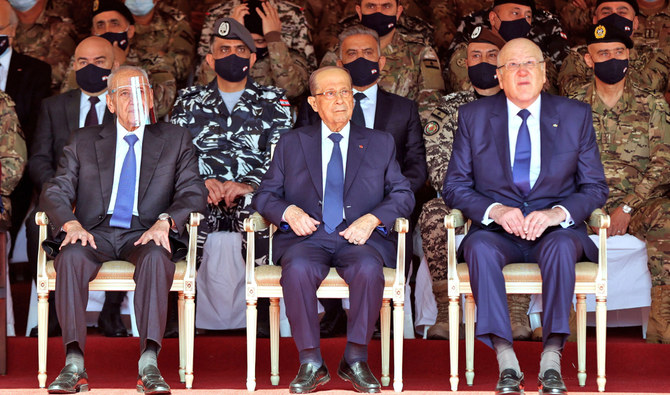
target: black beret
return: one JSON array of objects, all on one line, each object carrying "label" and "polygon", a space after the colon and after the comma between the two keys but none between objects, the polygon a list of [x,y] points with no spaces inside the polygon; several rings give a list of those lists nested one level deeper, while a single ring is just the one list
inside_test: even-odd
[{"label": "black beret", "polygon": [[639,13],[639,8],[638,4],[636,0],[597,0],[596,5],[596,9],[601,5],[605,3],[614,2],[624,2],[628,4],[632,7],[635,12],[636,15],[640,14]]},{"label": "black beret", "polygon": [[118,0],[93,0],[93,9],[92,18],[99,14],[103,12],[111,11],[115,11],[119,13],[126,18],[131,25],[135,25],[135,21],[133,16],[129,9],[126,7],[124,3]]},{"label": "black beret", "polygon": [[215,21],[213,35],[225,39],[234,39],[241,40],[248,47],[250,51],[255,53],[256,49],[254,41],[249,30],[233,18],[221,18]]},{"label": "black beret", "polygon": [[623,31],[609,24],[600,23],[592,26],[587,31],[586,41],[587,45],[598,43],[619,42],[623,44],[629,49],[633,47],[633,43],[630,37]]},{"label": "black beret", "polygon": [[535,10],[535,4],[534,0],[494,0],[494,2],[493,6],[495,7],[504,4],[516,4],[530,7],[533,10]]}]

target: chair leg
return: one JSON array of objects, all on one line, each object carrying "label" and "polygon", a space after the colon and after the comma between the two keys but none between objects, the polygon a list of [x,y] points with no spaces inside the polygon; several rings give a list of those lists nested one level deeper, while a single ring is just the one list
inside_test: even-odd
[{"label": "chair leg", "polygon": [[578,370],[577,374],[579,385],[583,388],[585,385],[587,373],[586,375],[586,294],[577,294],[576,297],[577,301],[576,306],[576,324],[577,336],[578,358]]},{"label": "chair leg", "polygon": [[186,356],[185,355],[186,350],[185,345],[185,339],[184,304],[184,294],[181,290],[178,294],[178,327],[179,335],[178,333],[179,341],[179,372],[180,382],[185,383]]},{"label": "chair leg", "polygon": [[466,294],[465,299],[465,320],[466,360],[466,369],[465,373],[467,386],[472,386],[474,378],[474,342],[475,334],[474,336],[475,322],[475,303],[473,294]]},{"label": "chair leg", "polygon": [[605,374],[606,350],[606,328],[607,318],[606,297],[601,297],[596,299],[596,320],[597,342],[597,383],[599,392],[605,392],[606,377]]},{"label": "chair leg", "polygon": [[279,385],[279,317],[280,309],[279,304],[279,298],[270,298],[270,306],[269,310],[270,322],[270,332],[271,354],[271,376],[270,380],[272,385]]},{"label": "chair leg", "polygon": [[[381,345],[382,368],[381,379],[381,384],[387,387],[390,383],[390,376],[389,374],[390,370],[389,366],[390,358],[390,299],[383,299],[380,314]],[[395,331],[401,330],[394,325]]]},{"label": "chair leg", "polygon": [[402,392],[403,386],[403,377],[402,373],[403,361],[403,348],[404,334],[402,329],[404,328],[404,300],[394,302],[394,340],[394,383],[393,387],[395,392]]},{"label": "chair leg", "polygon": [[449,296],[449,335],[450,357],[450,378],[451,390],[455,392],[458,388],[459,379],[458,376],[458,364],[459,342],[459,296]]},{"label": "chair leg", "polygon": [[247,390],[251,392],[255,390],[256,384],[255,372],[256,356],[257,313],[257,299],[247,299],[246,303],[247,305],[246,313],[247,325],[247,377],[246,384]]},{"label": "chair leg", "polygon": [[40,388],[45,388],[46,384],[47,374],[46,370],[47,352],[48,326],[49,305],[48,292],[45,294],[38,293],[38,380]]},{"label": "chair leg", "polygon": [[[185,295],[184,307],[183,310],[184,317],[183,321],[184,331],[185,366],[185,386],[188,390],[192,388],[194,377],[193,367],[194,357],[194,346],[195,324],[195,295]],[[180,321],[182,321],[180,316]]]}]

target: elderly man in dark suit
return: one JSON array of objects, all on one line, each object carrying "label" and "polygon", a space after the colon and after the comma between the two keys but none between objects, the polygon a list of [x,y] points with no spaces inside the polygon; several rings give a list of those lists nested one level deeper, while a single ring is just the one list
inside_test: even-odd
[{"label": "elderly man in dark suit", "polygon": [[185,224],[190,212],[205,210],[207,191],[198,173],[197,162],[189,133],[185,129],[165,123],[146,125],[150,108],[153,104],[153,94],[144,71],[136,67],[122,66],[110,75],[107,108],[116,115],[116,123],[84,128],[73,133],[60,161],[56,175],[44,185],[39,204],[46,212],[53,227],[53,233],[60,246],[54,266],[57,273],[56,304],[66,350],[66,365],[49,388],[50,393],[77,392],[88,388],[83,354],[86,338],[85,308],[87,303],[89,281],[94,278],[102,262],[115,259],[127,260],[136,265],[134,277],[137,287],[134,305],[140,335],[141,351],[137,387],[146,393],[169,393],[170,389],[160,374],[157,365],[157,356],[165,329],[167,312],[167,298],[176,267],[173,262],[183,257],[187,242]]},{"label": "elderly man in dark suit", "polygon": [[543,280],[543,350],[540,365],[539,387],[543,394],[563,394],[567,392],[560,373],[561,352],[569,333],[569,313],[575,285],[575,263],[585,258],[593,261],[597,260],[597,248],[587,235],[585,221],[592,211],[605,203],[608,192],[594,131],[590,107],[580,102],[540,92],[546,78],[541,49],[528,40],[522,38],[509,41],[499,53],[497,74],[503,93],[463,105],[459,111],[458,132],[455,136],[453,151],[444,183],[443,196],[447,206],[459,209],[474,223],[459,248],[459,256],[468,263],[474,297],[477,304],[477,337],[496,351],[500,373],[496,393],[501,394],[519,394],[523,389],[523,376],[512,347],[512,337],[502,267],[514,262],[538,262]]},{"label": "elderly man in dark suit", "polygon": [[356,390],[364,392],[380,392],[380,385],[367,366],[367,345],[371,338],[381,305],[384,284],[383,265],[394,267],[397,237],[391,233],[395,218],[410,215],[415,202],[409,182],[402,174],[395,158],[395,144],[391,135],[385,132],[370,130],[349,121],[353,110],[351,79],[346,69],[333,66],[316,70],[310,78],[310,105],[320,116],[323,122],[288,132],[281,137],[275,151],[274,158],[252,201],[253,208],[280,228],[273,240],[273,257],[282,267],[281,281],[287,314],[300,355],[300,370],[290,386],[291,393],[308,393],[331,378],[321,356],[316,290],[333,265],[349,286],[351,305],[348,321],[347,344],[337,375],[353,384]]}]

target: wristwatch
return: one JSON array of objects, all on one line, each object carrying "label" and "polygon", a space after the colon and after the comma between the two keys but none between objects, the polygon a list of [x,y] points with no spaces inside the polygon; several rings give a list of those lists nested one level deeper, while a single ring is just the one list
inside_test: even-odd
[{"label": "wristwatch", "polygon": [[633,210],[632,207],[628,206],[629,205],[624,204],[622,208],[622,210],[625,214],[629,214],[632,213]]},{"label": "wristwatch", "polygon": [[162,213],[158,215],[158,220],[163,221],[169,221],[170,228],[171,227],[173,226],[173,222],[170,215],[167,213]]}]

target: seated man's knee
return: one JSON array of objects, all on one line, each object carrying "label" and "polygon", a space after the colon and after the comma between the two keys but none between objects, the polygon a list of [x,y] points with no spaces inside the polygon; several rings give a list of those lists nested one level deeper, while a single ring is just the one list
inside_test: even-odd
[{"label": "seated man's knee", "polygon": [[58,273],[71,272],[79,272],[85,265],[89,264],[91,255],[90,246],[84,246],[79,242],[72,244],[68,244],[62,247],[54,261],[54,268]]}]

